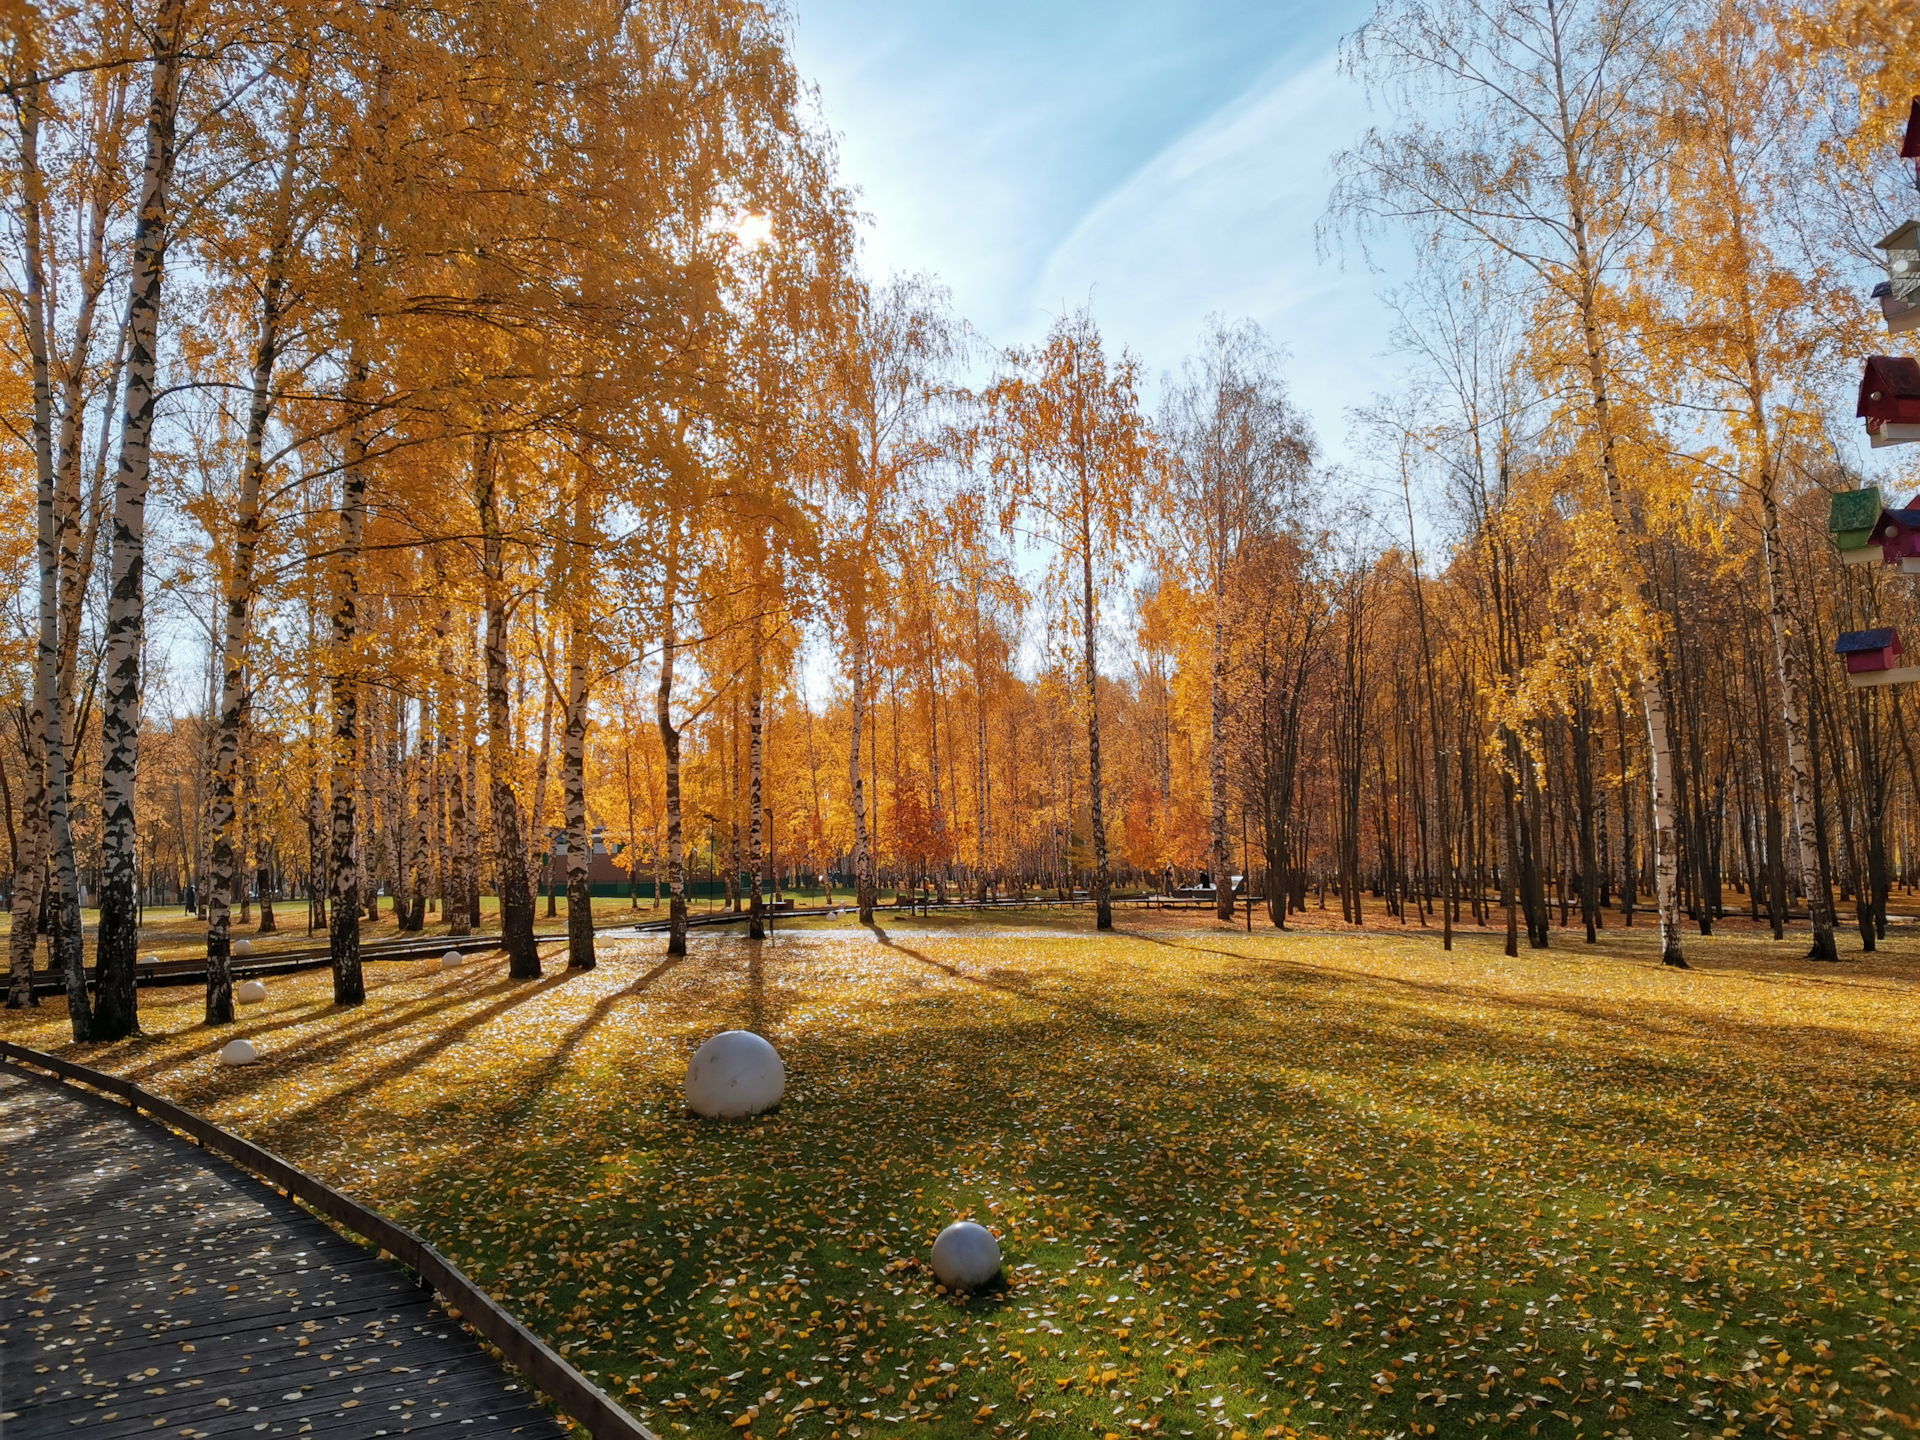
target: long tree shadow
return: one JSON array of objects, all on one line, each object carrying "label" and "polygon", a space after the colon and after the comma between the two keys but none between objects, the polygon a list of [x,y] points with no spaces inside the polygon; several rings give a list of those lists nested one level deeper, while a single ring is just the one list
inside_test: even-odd
[{"label": "long tree shadow", "polygon": [[1010,994],[1027,995],[1026,988],[972,974],[893,940],[885,929],[876,922],[871,931],[883,946],[954,978],[970,984]]},{"label": "long tree shadow", "polygon": [[[529,984],[514,984],[512,991],[493,1004],[453,1023],[412,1049],[364,1072],[355,1082],[278,1116],[267,1129],[269,1136],[299,1124],[325,1110],[335,1109],[381,1087],[397,1074],[430,1061],[481,1028],[497,1020],[515,1008],[593,972],[561,972]],[[357,1033],[330,1039],[292,1052],[287,1058],[297,1064],[322,1062],[359,1047],[366,1036]]]}]

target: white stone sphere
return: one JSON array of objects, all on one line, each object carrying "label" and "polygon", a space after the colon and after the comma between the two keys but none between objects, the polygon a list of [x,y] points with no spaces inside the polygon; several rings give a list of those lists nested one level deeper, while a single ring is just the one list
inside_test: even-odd
[{"label": "white stone sphere", "polygon": [[151,953],[141,958],[141,963],[149,965],[157,965],[162,963],[160,957],[156,954]]},{"label": "white stone sphere", "polygon": [[988,1282],[1001,1270],[1001,1254],[997,1239],[984,1227],[972,1221],[959,1221],[943,1230],[932,1245],[931,1264],[936,1278],[950,1290],[975,1290]]},{"label": "white stone sphere", "polygon": [[686,1075],[686,1098],[690,1110],[707,1117],[734,1117],[760,1113],[778,1105],[784,1092],[785,1067],[772,1044],[751,1031],[736,1030],[717,1034],[702,1045],[689,1060]]},{"label": "white stone sphere", "polygon": [[251,1042],[245,1039],[235,1039],[227,1044],[220,1052],[221,1062],[228,1065],[244,1065],[256,1062],[259,1057],[257,1050]]},{"label": "white stone sphere", "polygon": [[239,1001],[245,1003],[264,1001],[267,997],[267,989],[260,980],[248,980],[241,983],[235,990],[235,998]]},{"label": "white stone sphere", "polygon": [[236,958],[243,958],[250,957],[252,953],[252,942],[244,938],[233,943],[231,947],[231,955]]},{"label": "white stone sphere", "polygon": [[456,949],[448,949],[440,958],[440,966],[445,967],[455,967],[461,964],[463,959],[462,953]]}]

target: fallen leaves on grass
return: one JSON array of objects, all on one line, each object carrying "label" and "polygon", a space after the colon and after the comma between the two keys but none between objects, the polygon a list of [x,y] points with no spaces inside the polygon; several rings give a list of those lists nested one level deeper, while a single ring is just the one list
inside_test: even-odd
[{"label": "fallen leaves on grass", "polygon": [[[1510,961],[1471,931],[1451,957],[1422,937],[1238,933],[1163,923],[1112,938],[1030,918],[1017,926],[922,923],[909,933],[798,926],[764,944],[700,935],[688,962],[656,972],[658,942],[604,942],[600,970],[512,984],[497,959],[440,976],[378,964],[368,1005],[335,1013],[322,974],[276,980],[269,1006],[242,1019],[266,1060],[242,1072],[218,1067],[194,991],[143,991],[147,1039],[92,1056],[267,1143],[418,1228],[663,1434],[872,1437],[913,1423],[953,1434],[1320,1435],[1901,1433],[1920,1410],[1903,1351],[1915,1330],[1913,969],[1884,957],[1839,975],[1794,973],[1763,940],[1718,936],[1684,977],[1650,964],[1648,932]],[[694,1120],[680,1101],[685,1058],[706,1035],[735,1025],[773,1037],[789,1065],[788,1101],[777,1115],[727,1124]],[[1007,1285],[961,1301],[937,1292],[923,1260],[934,1233],[968,1215],[1001,1233]],[[9,1017],[6,1034],[56,1046],[59,1016]]]}]

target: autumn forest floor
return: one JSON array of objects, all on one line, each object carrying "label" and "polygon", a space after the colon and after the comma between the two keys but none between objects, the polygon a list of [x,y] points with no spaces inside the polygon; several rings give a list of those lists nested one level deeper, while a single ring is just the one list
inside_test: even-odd
[{"label": "autumn forest floor", "polygon": [[[598,970],[511,983],[498,955],[448,973],[374,962],[365,1007],[335,1011],[324,971],[276,979],[234,1032],[209,1032],[193,988],[142,991],[143,1038],[110,1047],[69,1047],[60,1006],[0,1019],[0,1034],[121,1072],[259,1140],[424,1233],[662,1434],[865,1439],[920,1431],[958,1436],[1867,1435],[1920,1429],[1920,1398],[1903,1349],[1920,1334],[1914,1142],[1920,1095],[1920,932],[1900,926],[1879,954],[1821,967],[1745,925],[1687,943],[1694,970],[1662,969],[1646,925],[1507,959],[1498,933],[1468,928],[1449,956],[1434,929],[1243,931],[1184,914],[1122,912],[1115,935],[1096,938],[1084,911],[795,924],[768,942],[697,932],[684,962],[664,962],[662,939],[603,940]],[[738,1026],[772,1037],[789,1066],[785,1105],[755,1122],[700,1122],[682,1104],[685,1056],[710,1033]],[[1001,1233],[1008,1284],[963,1301],[938,1293],[923,1263],[933,1235],[963,1215]],[[256,1041],[261,1064],[222,1069],[214,1053],[236,1031]]]}]

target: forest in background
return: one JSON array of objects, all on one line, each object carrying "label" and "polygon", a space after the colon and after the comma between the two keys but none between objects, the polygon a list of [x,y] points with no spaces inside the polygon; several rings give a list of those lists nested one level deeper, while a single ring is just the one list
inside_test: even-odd
[{"label": "forest in background", "polygon": [[[1826,532],[1829,495],[1877,481],[1895,502],[1920,486],[1905,449],[1864,462],[1852,400],[1865,355],[1913,353],[1871,297],[1883,236],[1920,209],[1900,140],[1920,78],[1920,7],[1387,0],[1342,57],[1377,95],[1382,123],[1336,160],[1324,239],[1355,265],[1371,243],[1412,244],[1417,273],[1392,295],[1409,379],[1346,416],[1303,416],[1285,391],[1283,337],[1217,317],[1180,374],[1151,378],[1086,309],[1059,317],[1042,343],[999,350],[956,317],[936,277],[864,274],[857,214],[775,8],[754,3],[278,5],[158,4],[7,8],[6,447],[3,457],[0,784],[12,905],[9,1005],[29,1004],[35,955],[65,974],[75,1038],[117,1038],[136,1024],[140,908],[195,898],[207,920],[209,1022],[230,1021],[233,927],[296,895],[329,931],[337,1000],[360,1000],[359,923],[378,908],[464,934],[495,894],[514,975],[535,976],[535,876],[564,848],[572,965],[593,964],[589,863],[596,850],[668,910],[682,951],[689,880],[704,867],[761,923],[773,888],[826,880],[870,915],[884,885],[974,897],[1085,890],[1105,928],[1112,894],[1249,874],[1274,925],[1303,909],[1413,924],[1506,926],[1510,947],[1644,915],[1680,965],[1686,928],[1743,912],[1836,955],[1834,900],[1871,949],[1893,888],[1920,879],[1919,770],[1899,688],[1851,690],[1832,648],[1839,631],[1912,620],[1910,586],[1883,567],[1841,567]],[[1354,466],[1327,464],[1314,426],[1353,428]]]}]

